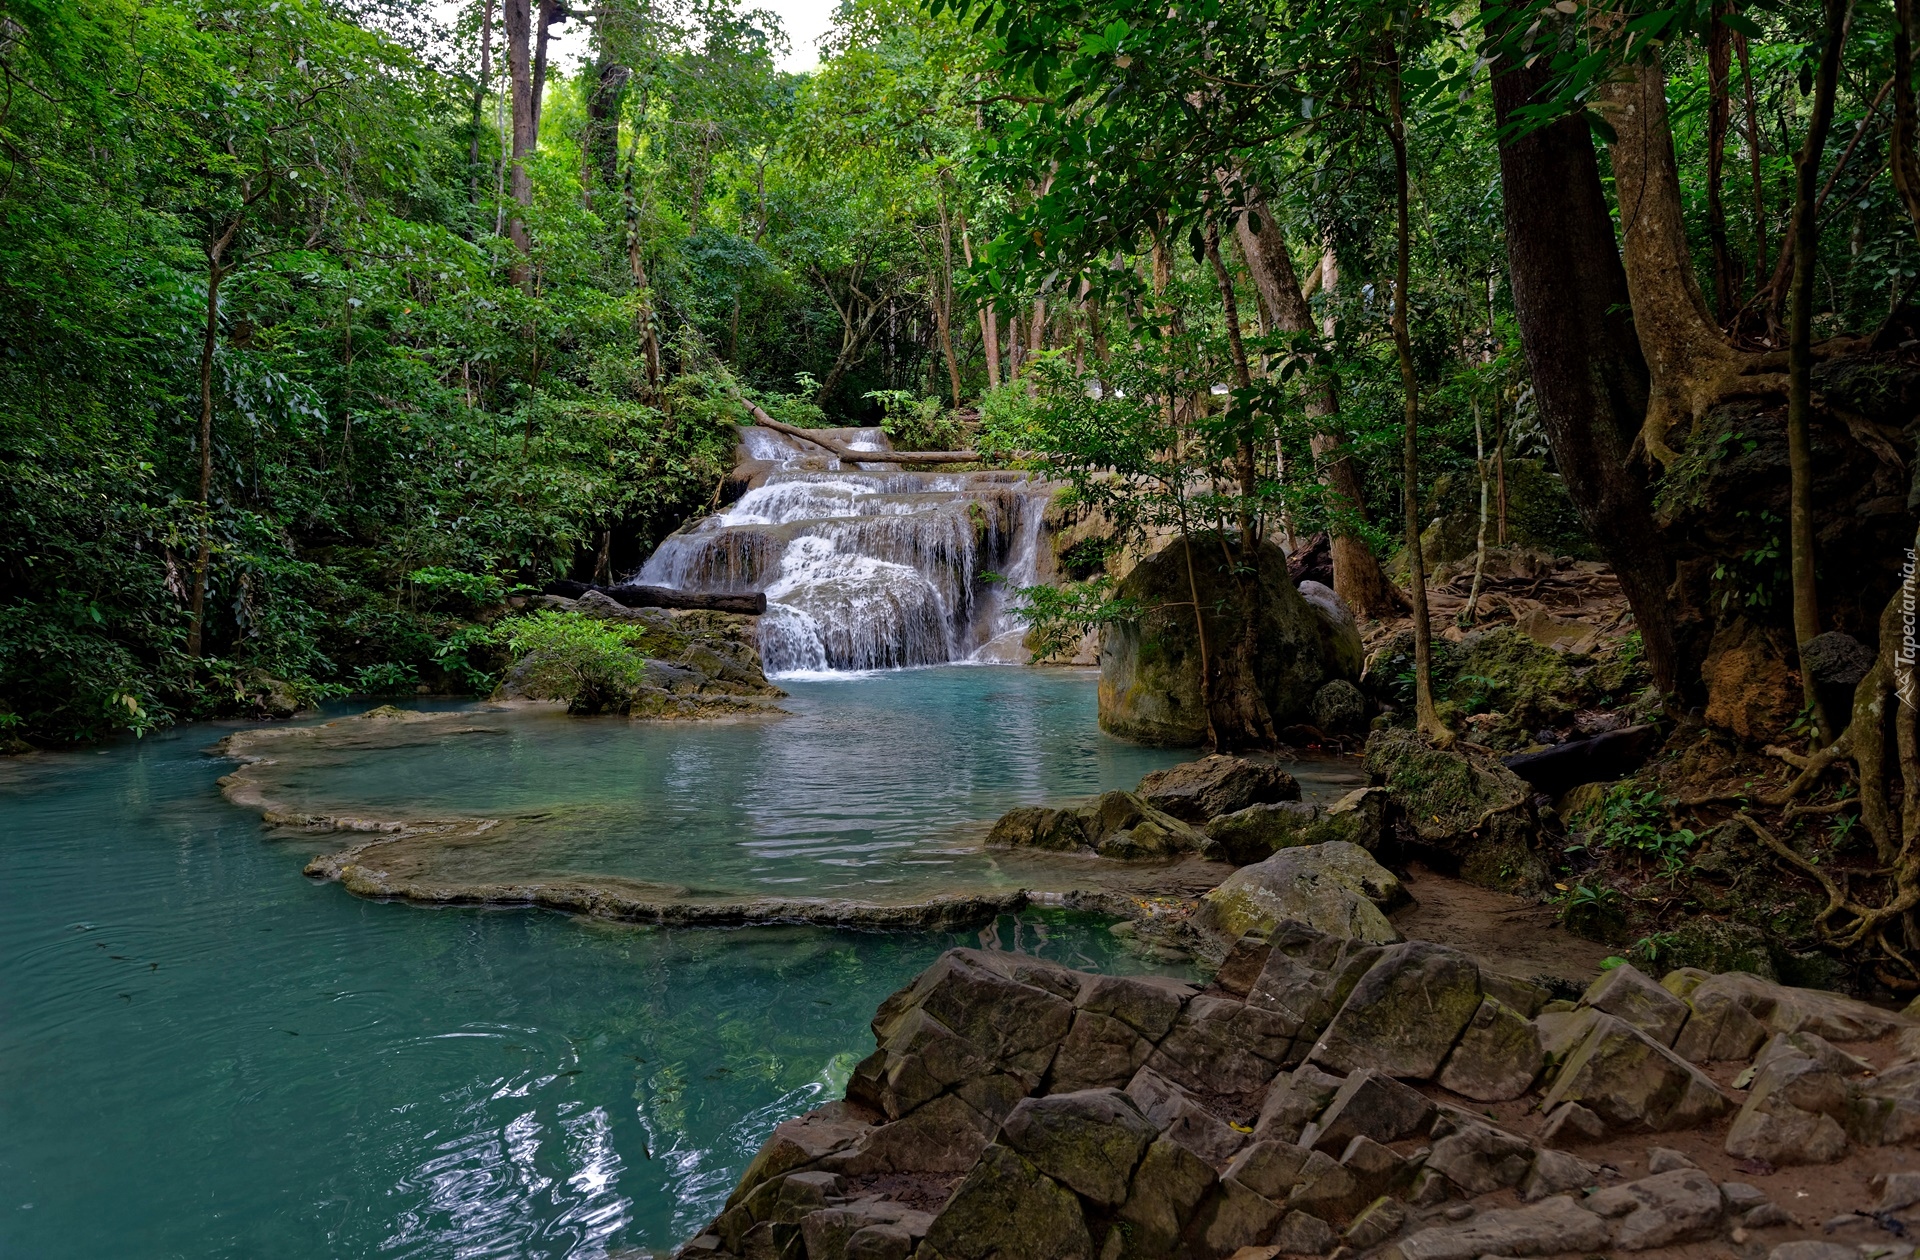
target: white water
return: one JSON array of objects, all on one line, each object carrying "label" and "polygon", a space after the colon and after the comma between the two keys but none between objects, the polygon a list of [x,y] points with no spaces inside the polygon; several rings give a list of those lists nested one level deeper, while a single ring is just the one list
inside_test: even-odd
[{"label": "white water", "polygon": [[[842,466],[841,461],[807,453],[798,442],[758,428],[744,430],[744,455],[777,464],[762,484],[721,513],[702,519],[665,540],[632,582],[721,593],[766,593],[769,603],[760,627],[760,648],[768,674],[882,669],[970,660],[1019,661],[1024,628],[1007,610],[1010,590],[1036,582],[1041,528],[1050,487],[1019,474],[991,472],[927,474]],[[853,438],[854,449],[886,449],[880,430],[862,430]]]}]

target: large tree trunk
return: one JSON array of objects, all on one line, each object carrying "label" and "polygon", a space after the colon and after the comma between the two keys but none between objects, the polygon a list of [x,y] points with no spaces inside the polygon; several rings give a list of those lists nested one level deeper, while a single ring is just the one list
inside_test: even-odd
[{"label": "large tree trunk", "polygon": [[1624,239],[1622,254],[1636,333],[1650,374],[1648,403],[1641,434],[1647,451],[1665,464],[1676,457],[1666,438],[1672,429],[1690,425],[1718,402],[1737,395],[1781,391],[1786,383],[1778,376],[1744,376],[1766,364],[1735,352],[1708,310],[1695,273],[1685,227],[1662,68],[1656,63],[1630,65],[1600,90],[1599,106],[1617,134],[1610,153]]},{"label": "large tree trunk", "polygon": [[1452,735],[1438,717],[1431,685],[1431,627],[1428,610],[1425,567],[1420,534],[1418,475],[1418,380],[1413,357],[1407,316],[1410,275],[1410,188],[1398,45],[1392,46],[1387,85],[1389,141],[1394,155],[1396,264],[1390,319],[1404,396],[1403,458],[1403,494],[1409,586],[1413,622],[1416,723],[1421,736],[1439,743],[1451,743]]},{"label": "large tree trunk", "polygon": [[526,258],[530,253],[530,239],[526,223],[526,211],[531,203],[531,184],[526,162],[534,146],[535,130],[531,57],[531,0],[504,0],[503,26],[507,44],[512,103],[512,127],[509,170],[509,183],[512,205],[507,231],[519,257],[510,272],[511,281],[523,288],[530,288],[531,274]]},{"label": "large tree trunk", "polygon": [[[1540,416],[1570,497],[1587,531],[1608,558],[1634,613],[1650,668],[1661,691],[1671,694],[1678,681],[1678,661],[1668,595],[1673,566],[1654,522],[1650,490],[1632,458],[1633,443],[1647,409],[1648,375],[1627,310],[1628,289],[1587,125],[1570,117],[1499,144],[1510,282]],[[1495,66],[1493,89],[1497,123],[1503,128],[1545,88],[1550,72],[1543,63],[1522,67],[1502,58]]]},{"label": "large tree trunk", "polygon": [[[1359,470],[1345,451],[1339,433],[1331,426],[1311,437],[1311,447],[1332,501],[1331,542],[1336,592],[1362,617],[1383,618],[1397,615],[1405,606],[1386,578],[1370,549],[1353,524],[1366,522],[1364,489]],[[1249,187],[1245,196],[1247,214],[1240,215],[1235,230],[1259,299],[1271,324],[1291,333],[1315,333],[1319,331],[1297,277],[1283,233],[1262,197]],[[1311,417],[1337,418],[1339,409],[1338,386],[1329,375],[1309,386],[1306,408]]]},{"label": "large tree trunk", "polygon": [[1833,117],[1839,67],[1852,8],[1852,0],[1825,0],[1822,6],[1826,36],[1818,68],[1811,114],[1801,151],[1797,156],[1793,270],[1789,332],[1789,373],[1787,431],[1790,471],[1789,529],[1794,623],[1805,702],[1812,706],[1823,743],[1832,738],[1832,725],[1820,701],[1806,647],[1821,631],[1815,576],[1813,474],[1810,437],[1813,285],[1819,237],[1816,189],[1822,156]]},{"label": "large tree trunk", "polygon": [[[1741,267],[1729,244],[1723,192],[1727,135],[1731,118],[1729,82],[1732,30],[1716,19],[1710,29],[1708,43],[1709,102],[1708,125],[1708,232],[1713,253],[1716,313],[1723,324],[1730,323],[1740,308]],[[1716,7],[1716,16],[1732,11],[1728,0],[1722,0]]]},{"label": "large tree trunk", "polygon": [[537,144],[545,88],[550,31],[551,25],[567,20],[564,5],[560,0],[539,0],[537,15],[537,32],[532,71],[531,102],[532,108],[532,134],[533,146]]},{"label": "large tree trunk", "polygon": [[618,141],[621,107],[629,71],[602,48],[594,85],[587,104],[588,124],[582,142],[588,206],[611,225],[611,214],[620,184]]}]

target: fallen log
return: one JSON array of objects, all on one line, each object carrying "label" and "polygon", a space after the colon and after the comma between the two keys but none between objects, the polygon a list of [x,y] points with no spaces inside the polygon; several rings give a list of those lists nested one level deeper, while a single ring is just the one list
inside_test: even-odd
[{"label": "fallen log", "polygon": [[773,419],[759,407],[743,399],[757,425],[818,446],[844,461],[875,463],[919,464],[980,462],[982,458],[978,452],[968,451],[862,451],[847,446],[821,433],[787,425]]},{"label": "fallen log", "polygon": [[1645,760],[1658,742],[1658,731],[1651,725],[1638,725],[1603,733],[1583,740],[1571,741],[1537,752],[1505,756],[1502,763],[1538,791],[1557,796],[1580,784],[1613,780],[1634,772]]},{"label": "fallen log", "polygon": [[556,580],[543,587],[543,594],[576,600],[589,591],[596,591],[628,608],[654,607],[677,610],[716,611],[751,615],[765,614],[767,601],[764,593],[738,594],[721,594],[694,592],[654,586],[636,585],[607,586],[570,580]]}]

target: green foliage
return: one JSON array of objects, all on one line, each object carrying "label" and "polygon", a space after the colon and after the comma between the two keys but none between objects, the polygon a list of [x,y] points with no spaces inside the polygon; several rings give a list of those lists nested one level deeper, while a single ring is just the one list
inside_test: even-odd
[{"label": "green foliage", "polygon": [[1019,588],[1015,593],[1020,602],[1013,611],[1030,628],[1027,643],[1035,663],[1070,652],[1084,634],[1107,625],[1136,622],[1144,611],[1137,600],[1113,596],[1113,580],[1103,575],[1089,580],[1056,586],[1040,585]]},{"label": "green foliage", "polygon": [[517,660],[514,670],[518,684],[531,697],[568,701],[570,711],[581,715],[623,710],[645,675],[647,659],[642,649],[653,632],[642,626],[600,620],[553,610],[507,618],[496,626],[493,634]]}]

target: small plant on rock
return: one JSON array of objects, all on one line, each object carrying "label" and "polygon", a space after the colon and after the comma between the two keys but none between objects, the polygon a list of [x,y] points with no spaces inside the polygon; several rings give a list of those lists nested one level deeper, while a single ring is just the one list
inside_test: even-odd
[{"label": "small plant on rock", "polygon": [[648,661],[641,648],[649,633],[645,627],[601,621],[565,612],[547,610],[503,621],[495,630],[518,663],[512,668],[527,695],[568,701],[569,712],[582,715],[623,711],[631,704],[634,690],[642,682]]}]

